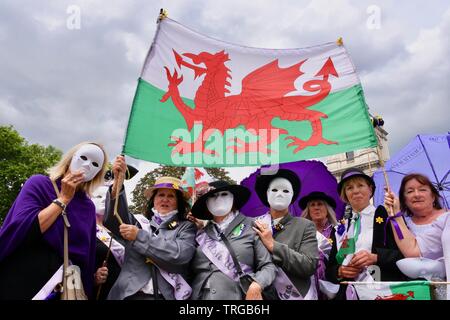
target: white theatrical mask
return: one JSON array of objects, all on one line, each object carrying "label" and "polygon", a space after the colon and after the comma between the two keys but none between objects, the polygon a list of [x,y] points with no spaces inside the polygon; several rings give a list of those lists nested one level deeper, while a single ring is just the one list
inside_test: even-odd
[{"label": "white theatrical mask", "polygon": [[271,208],[279,211],[287,209],[289,206],[293,197],[293,190],[292,185],[287,179],[283,178],[274,178],[269,185],[267,192],[268,203],[269,203]]},{"label": "white theatrical mask", "polygon": [[215,216],[224,216],[228,214],[231,210],[233,205],[234,197],[232,193],[228,191],[221,191],[223,192],[218,192],[213,194],[206,200],[206,204],[209,211]]},{"label": "white theatrical mask", "polygon": [[77,150],[72,158],[70,166],[71,173],[80,170],[84,171],[84,181],[86,182],[92,180],[102,168],[104,160],[104,155],[102,150],[98,146],[91,144],[86,144],[81,147]]},{"label": "white theatrical mask", "polygon": [[104,215],[105,211],[106,195],[108,190],[108,186],[98,186],[100,187],[96,188],[92,194],[91,200],[92,200],[95,206],[97,215]]}]

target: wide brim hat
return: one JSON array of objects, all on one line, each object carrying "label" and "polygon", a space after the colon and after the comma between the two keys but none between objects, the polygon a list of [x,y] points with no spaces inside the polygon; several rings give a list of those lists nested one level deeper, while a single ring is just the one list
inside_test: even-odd
[{"label": "wide brim hat", "polygon": [[299,204],[300,208],[304,211],[310,201],[316,200],[320,200],[324,201],[330,205],[335,211],[336,207],[336,203],[334,199],[326,194],[327,193],[316,191],[314,191],[305,196],[300,199]]},{"label": "wide brim hat", "polygon": [[261,201],[265,206],[270,207],[267,197],[267,190],[271,182],[272,181],[277,178],[284,178],[288,180],[291,184],[293,189],[293,197],[291,201],[291,204],[296,200],[300,191],[301,187],[301,183],[299,178],[296,173],[290,170],[286,169],[278,169],[276,173],[272,174],[260,174],[256,179],[255,186],[255,190],[257,194]]},{"label": "wide brim hat", "polygon": [[182,187],[182,181],[179,179],[172,177],[161,177],[157,179],[156,178],[155,184],[144,191],[144,194],[147,199],[150,199],[158,189],[171,189],[180,192],[185,200],[189,200],[190,196],[188,192],[184,189]]},{"label": "wide brim hat", "polygon": [[376,186],[374,181],[371,177],[364,173],[361,169],[357,168],[349,168],[342,173],[340,181],[338,184],[337,189],[339,196],[341,193],[342,189],[345,182],[352,178],[359,177],[364,178],[368,183],[368,184],[372,186],[372,193],[371,198],[374,194]]},{"label": "wide brim hat", "polygon": [[228,191],[232,193],[234,198],[233,207],[239,210],[249,199],[251,195],[250,190],[243,186],[231,184],[226,181],[218,181],[210,182],[202,195],[197,199],[192,207],[191,212],[193,216],[199,219],[204,220],[210,220],[214,217],[207,208],[206,202],[209,197],[214,194],[218,192],[224,191]]},{"label": "wide brim hat", "polygon": [[[124,175],[125,180],[129,180],[133,178],[133,177],[140,171],[131,165],[127,164],[127,168],[125,172],[125,177]],[[104,181],[109,181],[115,178],[112,170],[110,167],[105,173],[104,179],[106,180]]]}]

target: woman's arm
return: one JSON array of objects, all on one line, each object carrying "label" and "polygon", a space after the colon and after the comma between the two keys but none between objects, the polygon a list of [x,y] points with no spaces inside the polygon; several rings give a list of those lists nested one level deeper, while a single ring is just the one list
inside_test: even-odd
[{"label": "woman's arm", "polygon": [[[394,218],[400,230],[403,235],[403,239],[399,239],[395,227],[393,220],[391,223],[391,227],[394,234],[394,238],[397,245],[399,249],[405,257],[420,257],[420,249],[418,245],[417,241],[415,237],[412,233],[407,227],[403,217],[398,217]],[[392,192],[385,192],[385,208],[393,208],[395,213],[400,211],[399,201]]]},{"label": "woman's arm", "polygon": [[72,199],[78,186],[83,183],[83,173],[80,171],[73,173],[69,172],[65,175],[61,181],[61,190],[59,195],[57,199],[63,206],[59,206],[58,204],[52,203],[40,212],[39,211],[38,218],[41,234],[48,230],[62,212],[64,207],[68,205]]}]

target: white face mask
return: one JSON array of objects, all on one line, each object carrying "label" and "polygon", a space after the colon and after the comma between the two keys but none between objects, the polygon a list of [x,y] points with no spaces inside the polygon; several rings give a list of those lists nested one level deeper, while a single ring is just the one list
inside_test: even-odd
[{"label": "white face mask", "polygon": [[268,203],[269,203],[271,208],[279,211],[287,209],[289,206],[293,197],[293,189],[291,183],[287,179],[283,178],[274,178],[269,185],[267,192]]},{"label": "white face mask", "polygon": [[92,194],[91,200],[92,200],[95,206],[97,215],[104,215],[105,209],[106,194],[108,190],[108,186],[98,186],[100,187],[96,188]]},{"label": "white face mask", "polygon": [[232,193],[228,191],[221,191],[223,192],[218,192],[209,197],[206,201],[206,204],[209,211],[215,216],[224,216],[230,212],[232,208],[233,204],[234,198]]},{"label": "white face mask", "polygon": [[79,148],[75,153],[72,159],[70,166],[70,171],[75,172],[81,169],[84,173],[84,181],[86,182],[92,180],[102,168],[104,160],[104,155],[102,150],[98,146],[91,144],[86,144]]}]

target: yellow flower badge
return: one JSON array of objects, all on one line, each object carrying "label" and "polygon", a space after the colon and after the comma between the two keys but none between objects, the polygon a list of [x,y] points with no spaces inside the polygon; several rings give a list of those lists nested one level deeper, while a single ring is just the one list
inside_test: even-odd
[{"label": "yellow flower badge", "polygon": [[172,185],[174,189],[179,190],[180,188],[180,186],[178,184],[174,183]]},{"label": "yellow flower badge", "polygon": [[333,243],[333,242],[332,238],[327,238],[328,241],[331,246]]},{"label": "yellow flower badge", "polygon": [[171,230],[175,229],[177,227],[178,223],[176,220],[174,220],[168,224],[168,228]]},{"label": "yellow flower badge", "polygon": [[377,217],[375,221],[376,221],[376,223],[380,224],[384,222],[384,219],[381,217]]}]

